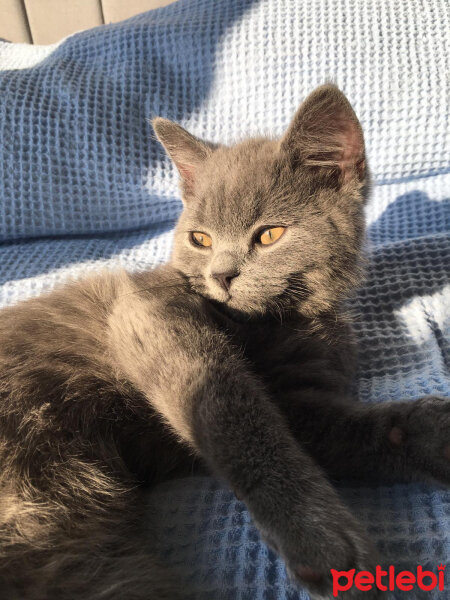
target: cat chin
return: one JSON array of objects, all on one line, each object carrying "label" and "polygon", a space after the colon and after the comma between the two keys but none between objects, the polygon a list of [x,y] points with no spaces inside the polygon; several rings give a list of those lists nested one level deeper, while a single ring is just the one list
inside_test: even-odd
[{"label": "cat chin", "polygon": [[216,303],[230,309],[244,314],[259,315],[266,312],[266,307],[257,302],[253,303],[250,299],[245,297],[243,298],[229,293],[219,294],[214,294],[209,291],[208,294],[210,299]]},{"label": "cat chin", "polygon": [[207,294],[209,298],[210,299],[219,304],[225,305],[229,304],[229,303],[231,299],[231,295],[228,293],[219,294],[215,294],[208,290]]},{"label": "cat chin", "polygon": [[218,308],[230,313],[234,313],[242,317],[257,317],[267,314],[269,310],[270,301],[266,303],[260,301],[259,302],[252,298],[238,293],[229,293],[219,290],[203,289],[198,293],[200,293],[214,304]]},{"label": "cat chin", "polygon": [[267,306],[262,304],[252,304],[247,300],[243,302],[239,302],[239,300],[231,296],[228,301],[224,303],[227,308],[233,311],[249,316],[254,317],[261,316],[267,313]]},{"label": "cat chin", "polygon": [[251,305],[247,298],[242,301],[231,295],[224,301],[212,296],[211,294],[205,294],[206,298],[211,302],[212,306],[220,312],[237,321],[248,320],[249,317],[257,317],[266,314],[268,310],[266,306],[258,305]]}]

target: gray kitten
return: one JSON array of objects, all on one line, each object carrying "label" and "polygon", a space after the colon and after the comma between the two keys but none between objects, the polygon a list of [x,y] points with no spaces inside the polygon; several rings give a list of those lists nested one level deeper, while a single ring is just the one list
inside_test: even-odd
[{"label": "gray kitten", "polygon": [[[0,585],[9,600],[169,599],[182,596],[167,583],[171,580],[145,553],[138,533],[143,520],[140,484],[151,484],[177,474],[197,455],[244,500],[265,539],[284,558],[291,577],[307,587],[316,597],[332,598],[330,569],[374,570],[379,559],[366,533],[343,503],[327,478],[406,479],[425,478],[450,483],[450,402],[436,398],[367,406],[353,403],[349,390],[354,362],[353,340],[343,304],[360,280],[367,176],[362,130],[350,105],[338,88],[327,84],[308,96],[281,140],[252,139],[230,148],[202,142],[171,121],[155,119],[154,129],[180,172],[184,209],[177,226],[171,264],[145,273],[103,273],[0,311]],[[360,592],[354,587],[347,598],[377,598],[381,591]]]}]

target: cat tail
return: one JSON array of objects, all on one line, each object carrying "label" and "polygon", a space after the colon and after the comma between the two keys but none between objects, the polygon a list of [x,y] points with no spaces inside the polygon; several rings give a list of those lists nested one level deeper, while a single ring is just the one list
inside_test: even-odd
[{"label": "cat tail", "polygon": [[145,504],[139,491],[114,476],[108,475],[95,464],[73,458],[60,464],[52,482],[46,472],[45,487],[40,480],[39,491],[29,473],[12,476],[11,469],[5,468],[0,474],[0,597],[9,600],[177,600],[187,595],[176,589],[174,573],[169,574],[146,549],[152,541],[149,534],[142,530],[149,517],[143,513]]}]

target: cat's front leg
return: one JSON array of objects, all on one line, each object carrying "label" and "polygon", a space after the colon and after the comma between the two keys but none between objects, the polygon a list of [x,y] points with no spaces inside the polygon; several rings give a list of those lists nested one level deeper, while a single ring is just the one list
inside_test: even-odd
[{"label": "cat's front leg", "polygon": [[[374,570],[377,563],[376,552],[363,529],[350,513],[310,456],[300,448],[291,434],[280,411],[270,400],[264,388],[248,367],[240,353],[208,318],[203,300],[190,296],[183,297],[183,286],[173,283],[173,275],[165,282],[155,278],[153,284],[157,294],[129,294],[116,303],[109,320],[110,334],[110,351],[123,377],[129,379],[148,399],[176,434],[201,454],[218,476],[226,480],[246,504],[265,538],[283,557],[292,576],[320,597],[332,598],[332,580],[330,570]],[[379,591],[365,592],[366,599],[377,598]],[[359,591],[347,592],[347,598],[358,598]]]},{"label": "cat's front leg", "polygon": [[404,417],[400,417],[390,432],[390,441],[399,448],[404,448],[407,455],[420,473],[426,474],[450,486],[450,399],[430,396],[411,403],[404,403]]},{"label": "cat's front leg", "polygon": [[[284,559],[291,577],[306,586],[315,598],[332,598],[331,568],[338,571],[363,570],[374,572],[379,560],[376,552],[363,529],[345,506],[316,463],[299,446],[291,436],[284,422],[256,381],[252,380],[241,366],[235,365],[229,370],[220,368],[211,372],[204,389],[193,408],[193,430],[197,447],[216,473],[227,480],[237,494],[247,505],[264,538]],[[368,600],[381,597],[381,591],[373,589],[363,594]],[[346,592],[345,598],[360,598],[361,592],[356,588]]]},{"label": "cat's front leg", "polygon": [[401,477],[416,479],[433,479],[450,486],[450,399],[430,396],[414,401],[395,402],[377,405],[374,409],[374,418],[385,421],[388,440],[388,452],[392,454],[390,462]]},{"label": "cat's front leg", "polygon": [[330,475],[340,477],[405,481],[434,479],[450,486],[450,400],[438,397],[428,397],[414,401],[386,402],[375,404],[364,404],[346,401],[329,392],[306,390],[287,394],[277,402],[287,417],[292,431],[298,440]]}]

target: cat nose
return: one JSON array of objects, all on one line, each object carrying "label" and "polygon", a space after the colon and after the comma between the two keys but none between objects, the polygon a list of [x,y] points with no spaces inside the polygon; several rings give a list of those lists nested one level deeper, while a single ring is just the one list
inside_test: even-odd
[{"label": "cat nose", "polygon": [[236,277],[239,273],[234,270],[229,270],[229,271],[213,273],[211,274],[214,279],[216,279],[221,286],[225,291],[228,291],[231,285],[232,279]]}]

